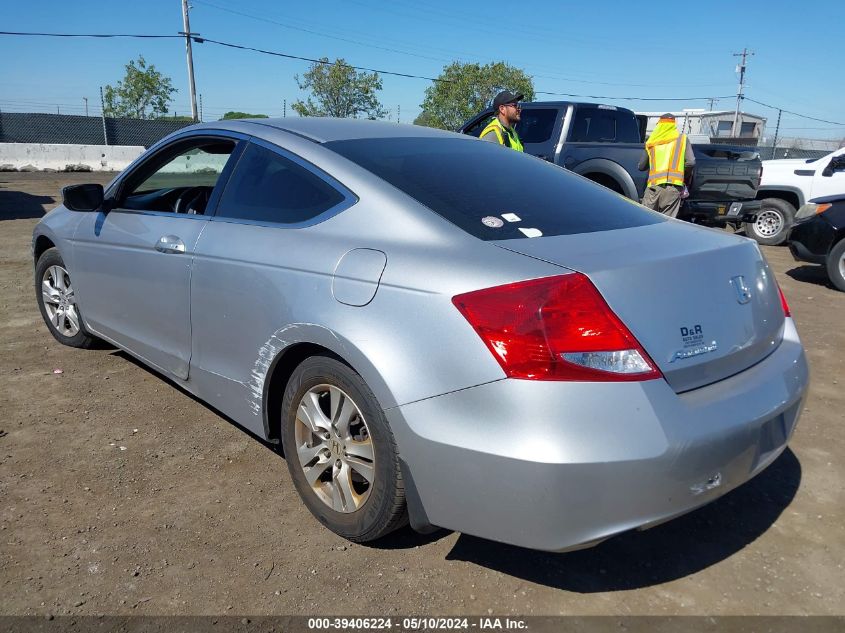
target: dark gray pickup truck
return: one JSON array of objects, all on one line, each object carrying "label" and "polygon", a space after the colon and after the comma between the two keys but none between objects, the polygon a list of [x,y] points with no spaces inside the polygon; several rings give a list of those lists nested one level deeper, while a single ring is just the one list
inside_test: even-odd
[{"label": "dark gray pickup truck", "polygon": [[[526,152],[562,166],[635,200],[641,200],[648,174],[638,170],[637,165],[644,149],[642,127],[635,114],[630,110],[609,105],[553,101],[522,103],[522,114],[517,130]],[[694,144],[696,166],[689,196],[684,202],[679,217],[695,222],[712,226],[739,225],[754,220],[761,204],[755,198],[762,171],[761,161],[754,148],[738,148],[722,145]],[[477,137],[493,115],[489,108],[470,120],[458,130]]]}]

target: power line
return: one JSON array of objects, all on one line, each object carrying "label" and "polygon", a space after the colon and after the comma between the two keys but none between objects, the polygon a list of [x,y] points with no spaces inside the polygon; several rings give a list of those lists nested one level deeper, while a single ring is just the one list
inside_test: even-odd
[{"label": "power line", "polygon": [[338,36],[315,30],[282,22],[266,17],[254,15],[249,13],[225,7],[203,0],[195,0],[198,4],[240,16],[298,31],[327,38],[395,53],[403,54],[430,60],[444,62],[449,60],[443,58],[430,56],[369,43],[345,37]]},{"label": "power line", "polygon": [[[452,55],[453,59],[448,59],[415,53],[408,50],[401,50],[380,45],[372,44],[356,39],[338,36],[325,32],[294,25],[267,17],[219,5],[207,0],[195,0],[197,4],[262,22],[271,24],[328,38],[351,43],[358,45],[436,61],[451,62],[457,56],[465,58],[483,59],[477,56],[466,53],[428,47],[424,50],[440,51]],[[716,84],[642,84],[611,82],[606,82],[574,78],[558,75],[548,75],[533,73],[533,77],[587,84],[626,87],[669,87],[682,88],[724,86],[724,83]],[[369,5],[360,2],[355,3],[372,9]],[[379,10],[389,10],[389,8],[383,8]],[[542,68],[537,66],[533,68]]]},{"label": "power line", "polygon": [[[0,31],[0,35],[19,36],[113,38],[183,39],[185,35],[118,34],[82,34],[27,32],[16,32]],[[196,43],[206,42],[230,48],[290,59],[328,65],[336,65],[336,62],[329,61],[252,47],[202,37],[192,36],[191,39]],[[534,91],[537,95],[560,96],[604,100],[659,101],[689,101],[732,98],[731,96],[711,97],[658,98],[652,97],[632,97],[597,95],[590,95],[545,91]],[[369,72],[374,72],[385,75],[424,80],[434,82],[452,83],[451,80],[365,67],[348,64],[353,69]],[[759,105],[813,121],[845,127],[845,123],[827,120],[809,116],[775,106],[743,96],[743,99]]]},{"label": "power line", "polygon": [[[193,38],[197,43],[206,42],[226,47],[242,50],[250,51],[268,55],[326,65],[336,65],[337,62],[333,62],[324,60],[300,56],[241,45],[220,41],[203,37],[204,38]],[[346,64],[348,66],[354,69],[370,72],[374,72],[385,75],[397,76],[407,78],[422,79],[434,82],[445,82],[450,83],[452,81],[424,76],[370,68]]]},{"label": "power line", "polygon": [[637,97],[602,96],[600,95],[587,95],[568,93],[540,91],[535,91],[536,94],[555,96],[562,96],[603,100],[623,100],[646,101],[690,101],[728,98],[730,97],[695,97],[673,98]]},{"label": "power line", "polygon": [[164,39],[181,38],[184,36],[178,35],[164,35],[142,34],[79,34],[57,33],[33,32],[14,32],[0,31],[0,35],[19,36],[61,37],[64,38],[130,38],[153,39]]},{"label": "power line", "polygon": [[818,122],[841,126],[845,126],[845,123],[826,120],[805,115],[788,110],[752,99],[748,97],[744,97],[745,100],[752,102],[756,104],[776,110],[781,110],[785,113],[791,114],[798,117]]},{"label": "power line", "polygon": [[[237,49],[250,51],[268,55],[328,65],[335,65],[335,62],[299,56],[220,41],[207,38],[196,38],[197,40]],[[543,91],[535,91],[536,94],[542,94],[554,96],[564,96],[597,99],[605,99],[655,101],[679,101],[706,100],[712,97],[657,98],[622,97],[608,96],[584,95],[569,93],[562,93]],[[434,82],[453,83],[451,80],[370,68],[351,65],[347,64],[353,69],[382,74],[409,78],[422,79]]]}]

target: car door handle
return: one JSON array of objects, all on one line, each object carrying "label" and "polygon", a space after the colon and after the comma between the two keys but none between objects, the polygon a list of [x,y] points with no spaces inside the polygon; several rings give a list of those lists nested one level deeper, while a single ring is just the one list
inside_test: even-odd
[{"label": "car door handle", "polygon": [[160,237],[155,246],[156,250],[163,253],[178,254],[184,254],[186,249],[184,244],[179,237],[172,235],[166,235],[161,237]]}]

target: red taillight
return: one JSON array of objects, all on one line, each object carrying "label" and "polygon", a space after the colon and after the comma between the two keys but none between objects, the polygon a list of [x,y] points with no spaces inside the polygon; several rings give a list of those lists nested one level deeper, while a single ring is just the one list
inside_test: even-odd
[{"label": "red taillight", "polygon": [[791,317],[790,309],[784,294],[779,286],[778,287],[779,294],[782,307],[785,317]]},{"label": "red taillight", "polygon": [[509,377],[535,380],[636,381],[661,378],[662,374],[629,330],[613,312],[587,277],[579,273],[563,275],[504,285],[455,296],[452,301],[486,344]]}]

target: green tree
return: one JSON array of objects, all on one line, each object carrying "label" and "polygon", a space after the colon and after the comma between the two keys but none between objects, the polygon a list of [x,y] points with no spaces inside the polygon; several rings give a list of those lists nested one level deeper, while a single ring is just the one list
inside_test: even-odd
[{"label": "green tree", "polygon": [[105,116],[113,117],[147,119],[168,115],[168,106],[172,99],[172,94],[177,91],[172,85],[171,79],[158,72],[152,64],[148,66],[143,56],[139,56],[137,60],[130,61],[126,66],[125,78],[115,86],[107,85],[104,90]]},{"label": "green tree", "polygon": [[488,106],[498,92],[505,90],[524,95],[526,101],[534,99],[533,79],[522,70],[501,62],[491,63],[483,66],[476,63],[464,63],[456,61],[444,67],[436,82],[426,89],[424,101],[421,105],[423,112],[416,118],[415,123],[448,130],[455,130],[468,119]]},{"label": "green tree", "polygon": [[314,100],[309,96],[304,102],[297,100],[291,107],[301,116],[327,116],[345,118],[363,118],[374,119],[386,117],[387,113],[376,96],[377,91],[382,90],[382,81],[377,73],[358,72],[342,59],[337,59],[333,64],[324,56],[319,62],[315,62],[304,75],[295,77],[300,89],[312,92]]},{"label": "green tree", "polygon": [[253,114],[237,111],[230,111],[226,112],[220,120],[226,120],[246,118],[268,118],[268,115],[262,114]]},{"label": "green tree", "polygon": [[433,127],[437,127],[433,118],[429,112],[423,111],[414,119],[413,124],[422,126]]}]

